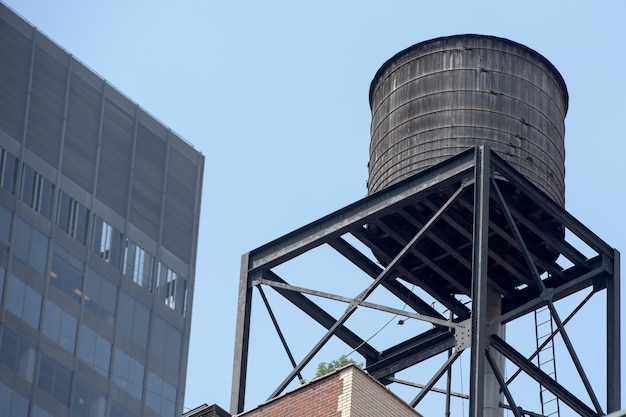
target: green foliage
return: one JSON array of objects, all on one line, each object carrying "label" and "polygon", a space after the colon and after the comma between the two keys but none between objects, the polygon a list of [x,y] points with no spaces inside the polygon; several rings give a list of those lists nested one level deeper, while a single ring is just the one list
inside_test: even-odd
[{"label": "green foliage", "polygon": [[362,369],[363,365],[362,363],[357,363],[354,359],[348,358],[344,355],[341,355],[339,358],[328,363],[324,362],[319,363],[317,369],[315,376],[317,378],[325,375],[350,364],[353,364]]}]

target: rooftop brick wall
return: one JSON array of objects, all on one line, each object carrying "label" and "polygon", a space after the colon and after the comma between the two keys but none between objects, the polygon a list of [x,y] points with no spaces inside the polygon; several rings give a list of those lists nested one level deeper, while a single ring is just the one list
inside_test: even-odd
[{"label": "rooftop brick wall", "polygon": [[[342,414],[342,417],[378,417],[382,416],[405,417],[422,417],[415,410],[377,381],[355,368],[350,374],[344,376],[344,397],[349,397],[350,406],[349,413]],[[340,398],[340,402],[344,401],[348,398]]]},{"label": "rooftop brick wall", "polygon": [[378,417],[383,416],[406,417],[420,417],[420,415],[399,398],[390,392],[383,386],[355,366],[351,365],[321,378],[314,380],[283,395],[258,406],[251,410],[238,415],[238,417]]}]

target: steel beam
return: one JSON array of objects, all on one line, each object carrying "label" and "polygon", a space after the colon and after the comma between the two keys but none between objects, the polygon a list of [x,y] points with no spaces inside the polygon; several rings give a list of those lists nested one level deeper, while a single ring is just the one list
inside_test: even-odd
[{"label": "steel beam", "polygon": [[248,265],[249,267],[249,253],[245,253],[241,259],[240,280],[238,298],[238,306],[236,324],[236,330],[233,369],[230,410],[231,414],[236,414],[240,413],[244,410],[249,344],[250,326],[252,299],[252,288],[249,284]]},{"label": "steel beam", "polygon": [[489,156],[490,152],[487,144],[477,148],[475,168],[473,238],[472,273],[472,287],[471,292],[472,304],[471,325],[472,331],[471,340],[469,417],[482,417],[484,406],[485,382],[485,354],[487,347],[487,306],[488,260],[489,202],[489,181],[491,173]]},{"label": "steel beam", "polygon": [[541,307],[547,305],[547,299],[558,301],[573,292],[593,285],[598,277],[606,277],[607,273],[603,267],[597,267],[589,272],[569,281],[561,286],[554,288],[550,288],[545,291],[542,297],[537,297],[517,307],[506,312],[500,317],[489,322],[489,326],[501,323],[503,324],[513,320]]},{"label": "steel beam", "polygon": [[383,281],[389,277],[414,246],[424,235],[428,230],[452,204],[466,187],[462,185],[458,189],[439,210],[431,218],[424,227],[417,232],[417,233],[384,269],[374,281],[368,287],[355,297],[341,317],[329,328],[327,332],[311,350],[277,388],[269,398],[273,398],[282,392],[293,379],[301,370],[321,349],[335,333],[337,329],[344,324],[357,308],[376,288]]},{"label": "steel beam", "polygon": [[613,255],[613,276],[608,280],[607,287],[607,413],[615,412],[621,409],[621,313],[620,290],[620,253],[614,248]]},{"label": "steel beam", "polygon": [[[253,285],[268,285],[326,329],[327,333],[298,365],[290,354],[275,318],[262,292],[262,296],[292,364],[293,371],[271,397],[282,391],[333,335],[365,357],[368,372],[383,383],[399,382],[393,374],[456,347],[455,336],[447,328],[470,316],[470,311],[457,297],[455,286],[471,295],[471,344],[469,412],[470,417],[482,416],[485,405],[486,362],[492,363],[490,345],[583,417],[598,416],[602,411],[594,393],[590,393],[595,410],[582,402],[497,336],[489,336],[488,328],[509,322],[543,305],[548,305],[588,392],[590,387],[563,327],[574,313],[561,323],[552,303],[584,288],[592,287],[590,296],[603,289],[607,288],[607,413],[621,408],[619,252],[611,248],[485,146],[471,149],[408,179],[365,198],[256,249],[242,257],[231,400],[231,413],[243,412],[245,394]],[[328,245],[370,277],[374,281],[354,299],[290,285],[275,274],[271,269],[323,244]],[[436,326],[432,329],[380,352],[346,327],[345,323],[357,307],[373,308],[392,314],[425,319]],[[589,259],[557,233],[541,225],[536,214],[526,212],[493,180],[496,173],[524,196],[521,201],[529,203],[542,215],[549,215],[599,254]],[[486,314],[487,288],[506,287],[508,281],[488,278],[489,262],[497,264],[497,270],[519,282],[530,284],[527,289],[497,288],[503,295],[503,314],[492,320]],[[544,261],[536,256],[535,238],[524,241],[521,233],[528,231],[574,264],[565,271],[556,262]],[[383,286],[416,313],[367,302],[366,298],[379,286]],[[345,313],[337,320],[305,295],[308,294],[349,303]],[[458,317],[453,321],[446,321],[442,315],[405,284],[417,285]],[[494,375],[515,414],[529,414],[516,406],[499,369],[494,369]],[[428,392],[461,352],[456,352],[415,399],[415,404]],[[386,268],[381,268],[374,260],[344,239],[348,233],[368,247]],[[503,249],[488,246],[490,236],[513,246],[516,259],[507,260]],[[490,218],[490,203],[502,208],[509,228]],[[380,224],[389,236],[381,239],[366,225]],[[474,184],[474,201],[462,200],[468,184]],[[443,194],[449,195],[448,189],[461,186],[445,204]],[[536,268],[553,272],[548,278],[542,280]],[[404,221],[410,225],[400,231],[396,226]],[[423,236],[430,241],[415,245]],[[438,287],[439,275],[447,282]],[[409,253],[411,264],[401,260]],[[528,270],[519,258],[520,253],[528,265]],[[427,212],[435,214],[425,223]],[[406,235],[405,230],[420,230]],[[396,216],[390,221],[384,220],[390,215]],[[495,214],[499,222],[504,217]]]},{"label": "steel beam", "polygon": [[508,181],[527,195],[538,205],[550,215],[556,219],[585,243],[590,247],[599,253],[605,253],[609,254],[614,251],[611,247],[583,224],[562,208],[509,165],[500,157],[496,154],[492,152],[492,162],[496,171],[504,176]]},{"label": "steel beam", "polygon": [[[416,294],[394,279],[395,280],[385,280],[381,285],[405,303],[416,312],[437,318],[445,320],[445,317],[438,312]],[[342,238],[338,238],[328,242],[330,246],[349,260],[355,265],[372,278],[378,276],[382,270],[381,268]]]},{"label": "steel beam", "polygon": [[407,180],[389,187],[377,193],[360,200],[350,205],[256,249],[250,252],[250,272],[261,268],[269,269],[320,245],[355,228],[368,222],[372,217],[391,212],[409,199],[419,199],[422,195],[432,192],[432,186],[440,187],[455,181],[465,173],[472,172],[474,161],[474,149],[469,150],[449,159],[444,163],[426,170]]},{"label": "steel beam", "polygon": [[446,330],[438,329],[431,329],[413,338],[387,350],[381,353],[381,358],[375,362],[368,363],[365,370],[374,378],[383,381],[397,372],[401,371],[423,361],[431,358],[456,346],[456,342],[452,333]]},{"label": "steel beam", "polygon": [[[572,312],[567,316],[563,322],[564,327],[582,308],[591,298],[594,294],[593,290],[586,296]],[[558,327],[557,329],[552,332],[533,353],[527,360],[532,361],[553,339],[559,331]],[[522,372],[520,368],[506,381],[507,385],[510,385],[515,378]]]},{"label": "steel beam", "polygon": [[[465,400],[469,400],[469,395],[457,392],[445,390],[436,387],[432,387],[430,391],[434,392],[448,395],[452,397],[460,398]],[[423,389],[426,385],[404,380],[392,377],[387,379],[390,382],[397,383],[403,385]]]},{"label": "steel beam", "polygon": [[524,371],[528,375],[551,392],[581,416],[584,417],[598,417],[599,415],[580,400],[573,394],[566,389],[549,376],[500,338],[493,334],[490,338],[490,345],[503,355],[509,360]]},{"label": "steel beam", "polygon": [[486,358],[499,384],[501,389],[505,396],[512,412],[514,413],[515,417],[522,417],[521,413],[517,407],[513,398],[503,377],[497,364],[487,349],[486,354]]},{"label": "steel beam", "polygon": [[[336,323],[337,319],[330,315],[323,309],[302,294],[277,287],[272,288],[318,323],[328,330]],[[342,325],[336,329],[335,334],[338,338],[367,359],[370,358],[375,358],[379,356],[379,352],[364,340],[344,326]],[[271,271],[266,271],[263,275],[263,279],[268,279],[280,283],[286,283],[283,279]]]},{"label": "steel beam", "polygon": [[[469,317],[469,309],[452,295],[435,287],[401,266],[397,267],[402,279],[420,287],[433,297],[439,302],[459,317],[464,318]],[[391,260],[389,256],[382,252],[377,250],[369,234],[361,228],[352,232],[354,236],[367,246],[371,248],[385,263]]]},{"label": "steel beam", "polygon": [[[436,318],[428,315],[417,313],[366,301],[361,301],[359,306],[389,313],[430,323],[434,325],[443,327],[456,328],[457,324],[449,320]],[[270,280],[262,279],[255,281],[255,283],[267,285],[275,288],[279,288],[301,294],[307,294],[346,303],[353,303],[355,299],[348,297],[310,289]]]},{"label": "steel beam", "polygon": [[[444,373],[448,371],[452,365],[456,360],[463,352],[463,350],[456,350],[452,355],[448,357],[446,361],[442,366],[433,376],[420,392],[418,394],[409,404],[413,408],[417,406],[427,393],[431,391],[431,390]],[[472,403],[472,395],[470,391],[470,403]]]},{"label": "steel beam", "polygon": [[[263,290],[261,286],[257,286],[257,288],[268,313],[281,342],[286,353],[294,369],[297,365],[297,364],[281,329],[271,307]],[[304,381],[302,376],[299,372],[297,375],[300,381]]]}]

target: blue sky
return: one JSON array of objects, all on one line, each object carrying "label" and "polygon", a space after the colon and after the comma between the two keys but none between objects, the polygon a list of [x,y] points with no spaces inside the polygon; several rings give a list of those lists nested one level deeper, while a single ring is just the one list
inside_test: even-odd
[{"label": "blue sky", "polygon": [[[395,53],[415,43],[435,37],[463,33],[478,33],[504,37],[531,47],[549,59],[563,75],[568,87],[570,99],[566,125],[566,209],[611,245],[626,251],[625,139],[621,126],[626,114],[626,84],[623,79],[626,62],[626,3],[615,1],[536,1],[514,2],[492,1],[384,1],[305,2],[279,1],[164,1],[4,0],[13,9],[168,126],[192,143],[206,158],[192,334],[185,406],[191,408],[206,402],[229,408],[230,384],[240,258],[243,253],[365,196],[366,188],[370,116],[368,102],[369,84],[379,66]],[[255,397],[255,388],[250,388],[251,406],[265,399],[262,392]]]}]

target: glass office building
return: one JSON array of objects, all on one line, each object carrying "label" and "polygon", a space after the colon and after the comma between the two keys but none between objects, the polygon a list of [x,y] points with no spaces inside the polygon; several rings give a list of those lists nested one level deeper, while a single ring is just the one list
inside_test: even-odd
[{"label": "glass office building", "polygon": [[200,153],[0,2],[0,416],[23,417],[78,416],[82,417],[181,416],[186,374],[202,178],[204,158]]}]

